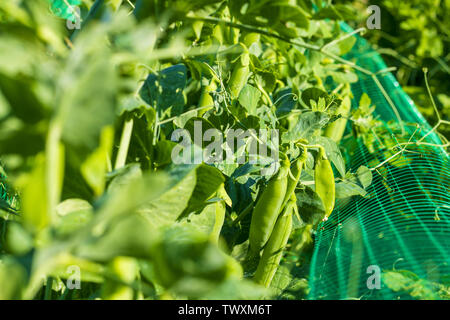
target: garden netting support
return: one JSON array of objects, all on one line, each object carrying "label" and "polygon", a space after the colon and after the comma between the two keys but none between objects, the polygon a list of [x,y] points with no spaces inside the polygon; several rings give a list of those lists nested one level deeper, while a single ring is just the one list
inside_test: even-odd
[{"label": "garden netting support", "polygon": [[[427,134],[432,129],[390,72],[378,73],[377,78],[397,109],[397,114],[371,76],[358,72],[359,80],[352,85],[353,99],[351,108],[356,108],[363,93],[367,94],[376,108],[374,114],[384,124],[369,135],[356,137],[352,135],[342,141],[343,156],[349,169],[353,172],[363,165],[373,169],[373,180],[366,197],[354,197],[350,201],[338,200],[334,211],[328,220],[320,225],[316,234],[315,247],[311,263],[309,299],[449,299],[450,271],[450,160],[436,133]],[[357,36],[357,42],[345,58],[374,73],[387,69],[382,58],[365,39]],[[347,25],[342,23],[342,28],[349,33],[353,30]]]}]

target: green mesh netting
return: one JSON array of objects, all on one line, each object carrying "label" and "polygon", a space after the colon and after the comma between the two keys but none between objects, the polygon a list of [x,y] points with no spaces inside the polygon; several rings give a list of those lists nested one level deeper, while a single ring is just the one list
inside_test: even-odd
[{"label": "green mesh netting", "polygon": [[55,1],[51,1],[51,9],[53,13],[57,16],[61,18],[68,19],[72,21],[76,21],[76,14],[77,16],[76,7],[80,5],[81,5],[82,1],[80,0],[53,0]]},{"label": "green mesh netting", "polygon": [[[450,283],[450,165],[448,154],[438,145],[442,143],[435,133],[425,136],[420,146],[408,145],[407,150],[395,157],[373,172],[373,181],[365,198],[357,197],[346,201],[338,200],[334,211],[328,221],[318,227],[310,273],[310,299],[449,299]],[[359,81],[352,86],[353,97],[353,109],[365,92],[376,106],[375,116],[384,121],[384,127],[375,129],[376,137],[372,134],[365,137],[351,137],[342,142],[342,149],[346,162],[353,172],[362,165],[372,168],[390,158],[401,149],[401,143],[418,141],[430,131],[430,127],[390,72],[377,76],[405,123],[402,131],[398,118],[372,77],[359,73]],[[363,38],[358,37],[356,45],[346,58],[375,73],[387,68],[381,57]],[[380,289],[376,288],[376,280],[370,276],[376,275],[377,267],[381,270]],[[341,28],[350,33],[351,28],[344,24]]]}]

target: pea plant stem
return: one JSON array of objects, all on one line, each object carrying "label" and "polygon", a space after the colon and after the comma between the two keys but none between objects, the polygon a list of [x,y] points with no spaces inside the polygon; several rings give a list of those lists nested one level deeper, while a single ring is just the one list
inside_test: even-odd
[{"label": "pea plant stem", "polygon": [[323,152],[325,152],[325,148],[321,145],[310,145],[304,144],[298,141],[295,143],[303,147],[310,148],[316,148],[322,151]]},{"label": "pea plant stem", "polygon": [[114,169],[118,169],[124,166],[125,165],[127,156],[133,128],[134,122],[133,118],[129,118],[131,119],[126,120],[124,124],[122,132],[121,139],[117,156]]}]

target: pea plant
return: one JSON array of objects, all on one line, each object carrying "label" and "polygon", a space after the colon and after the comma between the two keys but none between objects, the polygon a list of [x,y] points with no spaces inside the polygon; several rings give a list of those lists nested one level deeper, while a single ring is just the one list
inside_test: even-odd
[{"label": "pea plant", "polygon": [[[341,57],[354,46],[355,38],[340,29],[338,21],[356,18],[352,7],[321,1],[185,0],[127,1],[17,1],[0,2],[0,155],[2,163],[0,220],[0,299],[246,299],[278,298],[289,291],[293,299],[304,299],[308,292],[308,267],[317,227],[332,214],[336,199],[364,196],[371,180],[371,170],[363,166],[355,172],[348,171],[338,146],[347,128],[371,122],[370,114],[351,112],[351,84],[357,80],[354,63]],[[176,162],[173,155],[181,144],[177,129],[191,137],[201,134],[183,150],[188,156],[201,154],[212,145],[205,142],[221,141],[210,154],[226,155],[228,160]],[[74,19],[73,12],[81,14],[81,29],[68,30],[64,19]],[[256,141],[256,146],[269,145],[270,154],[252,154],[250,146]],[[213,128],[219,135],[205,139],[205,132]],[[224,143],[218,136],[229,137],[231,128],[236,135]],[[269,143],[267,137],[274,133],[277,138]],[[79,285],[73,285],[74,276],[79,277]]]}]

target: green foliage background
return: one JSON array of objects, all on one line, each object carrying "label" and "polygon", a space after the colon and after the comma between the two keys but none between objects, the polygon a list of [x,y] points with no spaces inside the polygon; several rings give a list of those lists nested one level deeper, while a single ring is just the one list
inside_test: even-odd
[{"label": "green foliage background", "polygon": [[[318,146],[324,149],[334,168],[339,199],[364,197],[372,179],[370,169],[362,166],[351,172],[339,148],[339,140],[326,135],[327,128],[340,119],[348,121],[346,134],[370,136],[370,129],[381,124],[372,114],[374,107],[366,94],[351,113],[343,112],[353,97],[350,85],[358,80],[353,63],[342,58],[355,45],[355,39],[343,32],[338,21],[358,22],[364,15],[351,5],[319,1],[184,0],[168,1],[15,1],[0,2],[0,155],[2,160],[0,222],[0,299],[261,299],[265,298],[302,299],[308,295],[309,264],[313,248],[314,229],[324,216],[323,204],[314,190],[314,165]],[[230,128],[280,130],[281,150],[292,160],[299,156],[298,140],[311,145],[300,183],[296,191],[298,215],[282,263],[269,289],[254,283],[251,278],[255,261],[247,261],[248,235],[253,206],[270,177],[261,174],[261,164],[173,164],[171,154],[175,144],[170,138],[174,130],[184,128],[192,133],[194,121],[201,121],[204,128],[215,128],[223,133]],[[445,116],[448,99],[442,73],[436,66],[446,65],[446,37],[439,35],[447,29],[437,24],[433,34],[423,33],[420,39],[442,43],[432,52],[423,49],[428,46],[416,42],[416,49],[398,49],[398,54],[413,54],[418,64],[436,60],[429,68],[441,112]],[[250,68],[236,97],[232,91],[233,70],[245,64]],[[406,75],[407,70],[418,70],[408,66],[399,77],[403,84],[414,89],[423,85],[418,76]],[[77,20],[70,6],[81,5],[81,30],[67,30],[66,20]],[[81,290],[72,290],[68,284],[76,274],[81,271]],[[199,105],[205,92],[210,95],[213,104]],[[369,33],[369,39],[381,46],[382,40]],[[213,82],[217,88],[210,93],[205,91]],[[236,150],[232,157],[239,157],[246,150]],[[198,153],[200,145],[194,145],[191,152]],[[220,205],[225,208],[224,217],[218,212]]]}]

